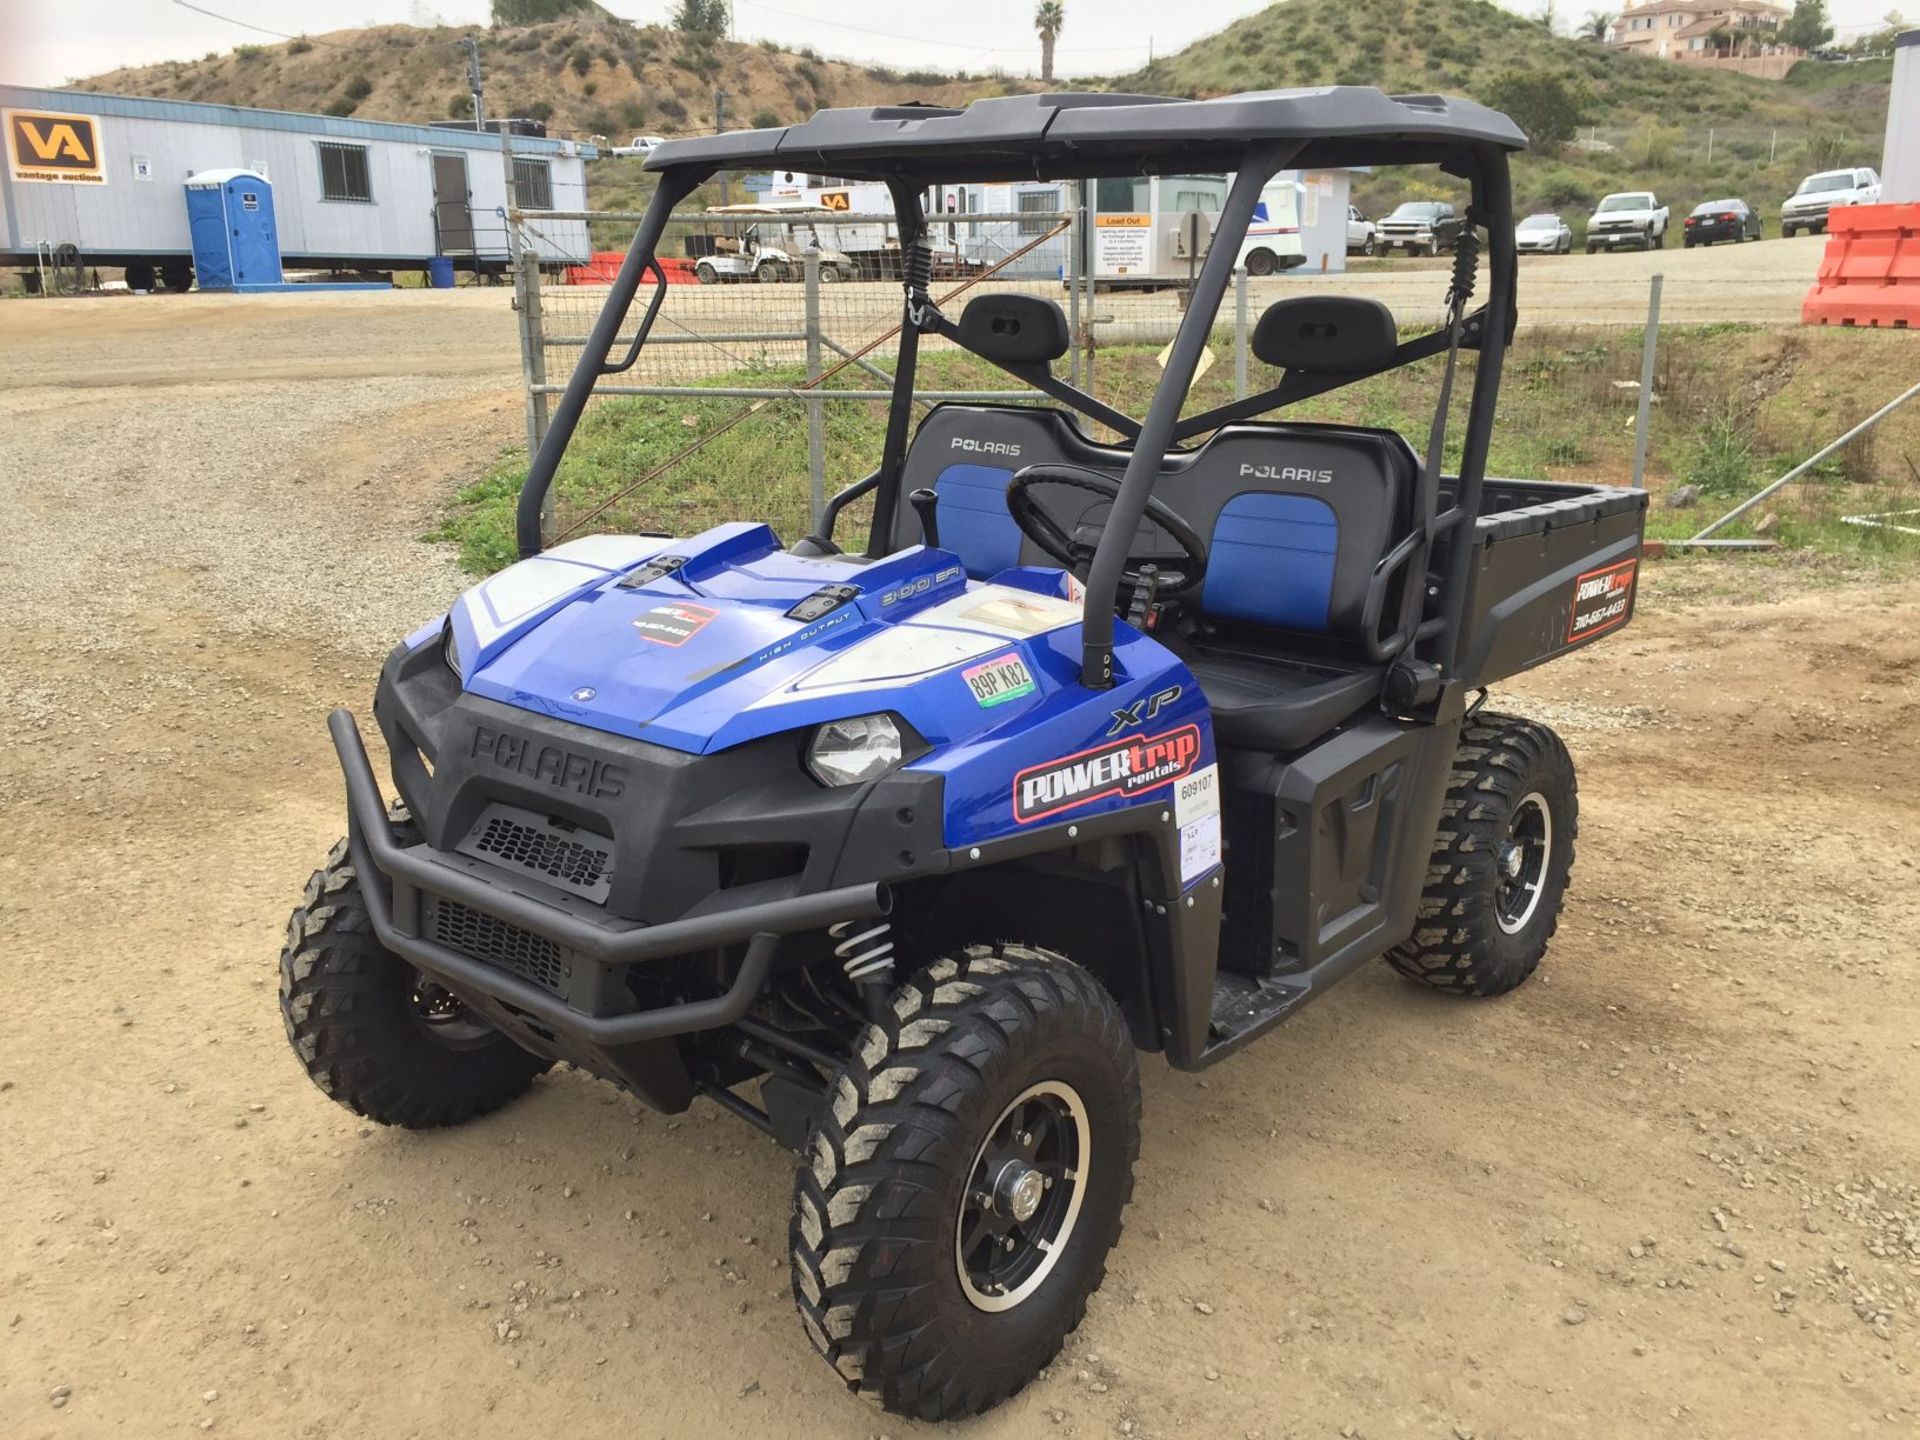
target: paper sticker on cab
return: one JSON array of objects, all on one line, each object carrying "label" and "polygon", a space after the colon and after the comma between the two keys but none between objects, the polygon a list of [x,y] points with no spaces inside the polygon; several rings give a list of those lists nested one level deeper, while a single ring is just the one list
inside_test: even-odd
[{"label": "paper sticker on cab", "polygon": [[1637,568],[1636,558],[1582,574],[1576,581],[1566,639],[1568,643],[1587,638],[1621,624],[1628,618]]},{"label": "paper sticker on cab", "polygon": [[682,645],[715,618],[719,612],[704,606],[684,603],[674,603],[653,607],[632,622],[635,629],[647,640],[676,647]]},{"label": "paper sticker on cab", "polygon": [[1189,724],[1158,735],[1109,742],[1075,754],[1021,770],[1013,780],[1013,806],[1016,822],[1027,823],[1113,795],[1134,796],[1165,785],[1192,770],[1202,748],[1198,726]]}]

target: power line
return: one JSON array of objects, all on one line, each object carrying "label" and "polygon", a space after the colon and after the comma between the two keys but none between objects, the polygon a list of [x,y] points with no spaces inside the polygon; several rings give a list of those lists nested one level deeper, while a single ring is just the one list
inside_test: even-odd
[{"label": "power line", "polygon": [[206,9],[187,0],[172,0],[175,5],[214,19],[282,40],[305,40],[311,43],[342,49],[350,48],[330,41],[309,36],[288,34]]},{"label": "power line", "polygon": [[[735,5],[814,24],[822,25],[876,37],[935,47],[969,51],[979,54],[1025,53],[1029,46],[997,46],[981,47],[977,41],[960,41],[911,35],[857,25],[792,11],[761,3],[757,0],[735,0]],[[1105,53],[1143,50],[1147,48],[1145,41],[1129,45],[1060,47],[1056,53]]]}]

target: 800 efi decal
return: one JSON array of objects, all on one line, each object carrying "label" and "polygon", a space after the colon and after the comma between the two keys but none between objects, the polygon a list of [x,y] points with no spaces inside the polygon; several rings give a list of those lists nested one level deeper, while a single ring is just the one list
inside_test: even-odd
[{"label": "800 efi decal", "polygon": [[1625,622],[1629,616],[1637,567],[1637,559],[1630,559],[1582,574],[1576,580],[1566,640],[1568,644],[1596,635]]},{"label": "800 efi decal", "polygon": [[1108,796],[1134,796],[1166,784],[1192,771],[1202,750],[1198,726],[1189,724],[1157,735],[1106,742],[1081,752],[1024,769],[1015,776],[1013,786],[1014,818],[1021,823],[1032,822]]}]

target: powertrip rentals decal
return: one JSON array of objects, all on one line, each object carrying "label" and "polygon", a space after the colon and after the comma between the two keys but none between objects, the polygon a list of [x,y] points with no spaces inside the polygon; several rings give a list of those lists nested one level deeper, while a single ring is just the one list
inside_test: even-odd
[{"label": "powertrip rentals decal", "polygon": [[717,611],[704,606],[686,603],[671,603],[653,607],[631,622],[642,638],[658,643],[678,647],[694,636],[717,616]]},{"label": "powertrip rentals decal", "polygon": [[1035,692],[1036,683],[1021,656],[1015,652],[1009,652],[962,670],[962,676],[978,705],[983,708],[990,708]]},{"label": "powertrip rentals decal", "polygon": [[1190,772],[1202,749],[1198,726],[1189,724],[1158,735],[1106,742],[1078,753],[1019,771],[1013,782],[1013,806],[1016,822],[1027,823],[1113,795],[1132,797],[1164,785]]},{"label": "powertrip rentals decal", "polygon": [[1566,640],[1570,643],[1596,635],[1625,622],[1629,615],[1637,568],[1637,559],[1631,559],[1581,574],[1576,580]]}]

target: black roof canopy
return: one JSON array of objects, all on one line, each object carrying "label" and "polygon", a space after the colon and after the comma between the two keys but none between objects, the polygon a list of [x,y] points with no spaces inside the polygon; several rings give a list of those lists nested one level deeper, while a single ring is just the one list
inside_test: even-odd
[{"label": "black roof canopy", "polygon": [[1244,93],[1207,100],[1079,92],[986,98],[962,108],[909,105],[824,110],[792,126],[669,141],[650,152],[648,170],[779,168],[805,170],[853,180],[912,176],[931,181],[1003,180],[1030,176],[1043,179],[1194,170],[1231,171],[1252,144],[1298,148],[1290,165],[1305,168],[1436,162],[1468,146],[1523,149],[1527,138],[1507,116],[1469,100],[1432,95],[1388,95],[1373,87],[1338,86]]}]

